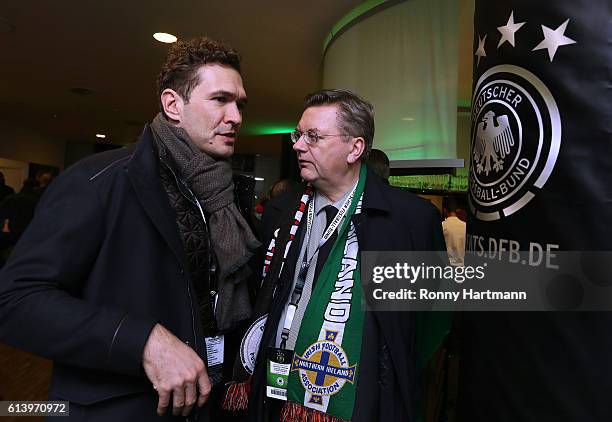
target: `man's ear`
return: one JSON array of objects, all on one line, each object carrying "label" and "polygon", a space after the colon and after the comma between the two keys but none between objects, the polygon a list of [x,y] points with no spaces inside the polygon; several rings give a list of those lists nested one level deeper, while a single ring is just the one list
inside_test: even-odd
[{"label": "man's ear", "polygon": [[183,110],[184,102],[181,96],[175,91],[169,88],[165,88],[161,94],[161,102],[163,109],[165,113],[168,118],[179,123],[182,121]]},{"label": "man's ear", "polygon": [[365,149],[365,141],[363,137],[356,137],[351,140],[352,147],[347,157],[347,161],[349,164],[353,164],[357,162],[361,157]]}]

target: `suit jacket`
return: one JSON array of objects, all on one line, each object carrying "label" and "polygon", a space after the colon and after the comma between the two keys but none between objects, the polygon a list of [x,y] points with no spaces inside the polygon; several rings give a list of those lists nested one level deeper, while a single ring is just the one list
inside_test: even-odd
[{"label": "suit jacket", "polygon": [[[359,376],[352,422],[391,421],[415,421],[416,373],[415,325],[416,321],[414,313],[404,312],[366,312],[364,324]],[[406,191],[390,186],[368,168],[361,213],[353,216],[361,251],[416,251],[445,250],[439,211],[432,204]],[[301,243],[297,241],[292,244],[287,257],[286,269],[281,276],[266,326],[254,375],[250,402],[249,421],[277,420],[278,404],[265,398],[265,360],[261,351],[267,346],[273,346],[280,315],[289,295]],[[267,204],[262,224],[262,239],[267,247],[279,222],[293,217],[301,194],[293,192],[274,199]],[[305,225],[304,218],[296,235],[298,240]]]},{"label": "suit jacket", "polygon": [[[156,417],[157,395],[144,373],[141,364],[144,347],[153,326],[159,322],[198,353],[206,363],[204,337],[194,287],[188,275],[187,259],[179,234],[174,213],[160,180],[158,159],[154,151],[151,130],[146,127],[137,146],[90,156],[67,170],[51,184],[39,203],[35,216],[0,275],[0,340],[52,359],[54,367],[50,398],[69,401],[72,420],[103,421],[146,421],[175,420],[169,415],[163,418]],[[206,420],[208,412],[204,410],[192,419]]]}]

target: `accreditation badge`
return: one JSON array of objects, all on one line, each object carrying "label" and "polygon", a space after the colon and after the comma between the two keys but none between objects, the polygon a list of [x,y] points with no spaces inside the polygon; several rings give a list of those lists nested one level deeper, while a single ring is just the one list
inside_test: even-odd
[{"label": "accreditation badge", "polygon": [[215,386],[221,384],[223,380],[223,366],[225,349],[224,348],[224,335],[209,337],[205,337],[205,344],[207,359],[207,369],[209,378],[212,385]]},{"label": "accreditation badge", "polygon": [[278,348],[268,347],[266,351],[267,369],[267,380],[266,393],[267,397],[287,401],[287,391],[288,379],[291,367],[293,355],[294,351]]}]

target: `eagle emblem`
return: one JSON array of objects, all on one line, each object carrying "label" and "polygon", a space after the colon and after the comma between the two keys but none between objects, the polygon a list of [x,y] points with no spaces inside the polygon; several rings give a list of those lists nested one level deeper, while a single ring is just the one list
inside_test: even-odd
[{"label": "eagle emblem", "polygon": [[515,143],[514,137],[512,133],[507,115],[502,115],[497,118],[493,111],[489,111],[483,115],[482,121],[477,126],[473,156],[476,166],[476,170],[479,175],[483,172],[488,176],[492,169],[498,172],[503,169],[504,159],[510,152]]}]

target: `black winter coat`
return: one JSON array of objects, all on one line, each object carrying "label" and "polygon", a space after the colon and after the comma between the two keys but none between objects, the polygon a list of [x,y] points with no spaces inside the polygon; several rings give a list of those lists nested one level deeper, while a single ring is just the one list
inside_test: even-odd
[{"label": "black winter coat", "polygon": [[[145,421],[178,420],[170,415],[161,418],[156,415],[157,396],[141,367],[142,354],[151,329],[158,321],[196,351],[206,363],[202,326],[184,249],[177,227],[175,213],[161,184],[159,162],[154,150],[151,129],[147,126],[136,146],[93,155],[67,170],[50,185],[40,202],[35,216],[0,275],[0,340],[54,360],[50,400],[70,400],[70,420],[86,421]],[[194,420],[208,420],[207,412],[204,408]]]},{"label": "black winter coat", "polygon": [[[359,376],[352,422],[394,421],[409,422],[416,420],[415,413],[416,383],[415,314],[408,312],[366,312],[365,317]],[[361,251],[422,251],[445,250],[440,215],[435,206],[411,193],[390,186],[368,169],[361,214],[353,216]],[[296,241],[291,246],[287,259],[287,270],[283,272],[262,340],[262,347],[273,346],[282,309],[289,295],[300,244]],[[265,361],[261,348],[254,376],[248,420],[253,422],[278,420],[278,403],[265,398]],[[280,222],[293,217],[301,192],[279,197],[267,204],[262,225],[262,242],[267,246]],[[305,224],[303,219],[295,239],[300,239],[300,232]]]}]

